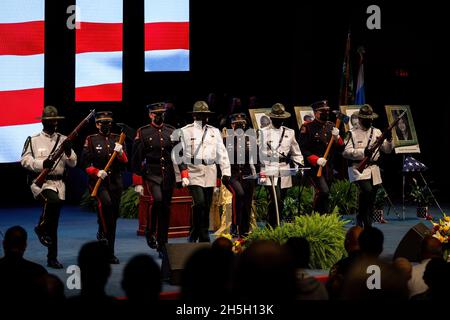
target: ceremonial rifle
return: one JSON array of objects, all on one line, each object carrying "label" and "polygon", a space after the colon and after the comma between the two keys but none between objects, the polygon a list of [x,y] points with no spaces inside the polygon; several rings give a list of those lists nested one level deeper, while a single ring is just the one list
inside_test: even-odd
[{"label": "ceremonial rifle", "polygon": [[50,154],[47,159],[56,163],[52,168],[44,168],[39,175],[33,182],[37,187],[42,188],[42,186],[46,180],[47,175],[52,171],[63,154],[64,150],[64,144],[67,141],[73,141],[79,134],[79,133],[84,126],[87,125],[91,117],[95,116],[95,110],[91,110],[91,111],[87,117],[81,121],[78,125],[67,137],[58,147],[55,151]]},{"label": "ceremonial rifle", "polygon": [[396,126],[401,118],[405,115],[407,111],[405,110],[377,139],[375,143],[370,147],[368,148],[369,154],[369,155],[364,157],[361,161],[357,167],[357,170],[361,173],[363,172],[365,168],[369,165],[369,161],[372,157],[375,151],[379,148],[380,148],[386,138],[388,132],[389,132]]}]

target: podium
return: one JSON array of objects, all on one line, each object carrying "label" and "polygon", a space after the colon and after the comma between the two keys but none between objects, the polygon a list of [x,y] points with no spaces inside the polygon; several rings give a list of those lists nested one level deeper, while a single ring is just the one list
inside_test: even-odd
[{"label": "podium", "polygon": [[[187,188],[174,188],[171,204],[171,210],[169,224],[169,232],[168,234],[169,238],[186,237],[189,235],[190,223],[192,211],[192,199]],[[144,195],[140,196],[138,220],[139,222],[137,233],[139,235],[144,235],[148,218],[150,217],[153,200],[147,188],[146,184],[144,184]]]},{"label": "podium", "polygon": [[[277,226],[280,226],[280,216],[277,196],[275,188],[275,178],[279,178],[289,176],[295,176],[300,170],[303,176],[303,170],[310,170],[310,168],[302,167],[297,168],[293,168],[280,170],[279,169],[269,170],[264,173],[267,178],[269,179],[272,189],[274,203],[275,205],[277,222]],[[261,177],[257,174],[252,175],[244,176],[244,179],[257,179]],[[276,182],[281,184],[281,180]]]}]

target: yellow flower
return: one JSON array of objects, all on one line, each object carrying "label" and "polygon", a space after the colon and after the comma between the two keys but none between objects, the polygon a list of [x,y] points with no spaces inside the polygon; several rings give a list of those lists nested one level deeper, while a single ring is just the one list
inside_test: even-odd
[{"label": "yellow flower", "polygon": [[219,235],[219,237],[223,237],[228,239],[230,240],[232,239],[232,235],[228,233],[223,233]]},{"label": "yellow flower", "polygon": [[446,222],[450,222],[450,216],[445,216],[444,218]]},{"label": "yellow flower", "polygon": [[439,232],[440,231],[436,231],[436,233],[432,236],[436,238],[441,242],[445,242],[444,241],[446,238],[443,237]]}]

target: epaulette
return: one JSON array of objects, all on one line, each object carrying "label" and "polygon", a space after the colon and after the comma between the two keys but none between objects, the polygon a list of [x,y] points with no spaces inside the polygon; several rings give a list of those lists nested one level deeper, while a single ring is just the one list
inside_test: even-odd
[{"label": "epaulette", "polygon": [[164,124],[164,127],[168,127],[167,128],[175,130],[176,128],[173,126],[168,124]]},{"label": "epaulette", "polygon": [[185,129],[193,126],[194,124],[195,123],[192,123],[188,124],[181,128],[181,129]]}]

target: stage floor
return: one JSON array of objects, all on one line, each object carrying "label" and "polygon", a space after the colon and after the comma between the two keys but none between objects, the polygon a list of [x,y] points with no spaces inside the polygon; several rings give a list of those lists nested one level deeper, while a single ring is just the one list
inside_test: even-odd
[{"label": "stage floor", "polygon": [[[86,242],[96,240],[97,224],[97,219],[94,213],[83,211],[77,206],[64,206],[61,213],[59,228],[59,251],[58,258],[65,268],[60,270],[49,269],[50,273],[56,274],[64,283],[70,275],[66,273],[66,268],[70,265],[75,265],[79,249]],[[107,293],[114,296],[125,296],[120,284],[123,269],[127,261],[135,255],[145,253],[151,255],[160,265],[161,261],[156,251],[148,248],[144,238],[136,234],[138,221],[134,219],[119,219],[117,228],[116,249],[116,255],[122,263],[118,265],[112,265],[112,274],[107,285]],[[27,230],[29,238],[25,258],[46,266],[46,248],[40,244],[33,230],[38,220],[41,208],[37,207],[27,208],[0,208],[0,230],[3,234],[7,228],[16,225],[21,225]],[[382,255],[382,259],[391,259],[399,242],[407,231],[422,220],[427,226],[431,226],[430,222],[416,218],[415,207],[407,207],[405,211],[405,220],[399,220],[392,210],[386,219],[389,223],[374,225],[383,231],[385,238],[384,251]],[[165,283],[162,291],[173,291],[179,288]],[[168,241],[174,243],[188,242],[186,238],[173,238]],[[430,212],[435,218],[440,216],[439,209],[431,208]],[[66,285],[66,296],[76,295],[79,290],[68,290]],[[312,274],[327,274],[328,270],[314,270]],[[345,219],[353,220],[353,216],[344,216]],[[401,206],[397,210],[401,215]],[[0,252],[3,256],[3,247]],[[351,227],[352,222],[346,226]]]}]

